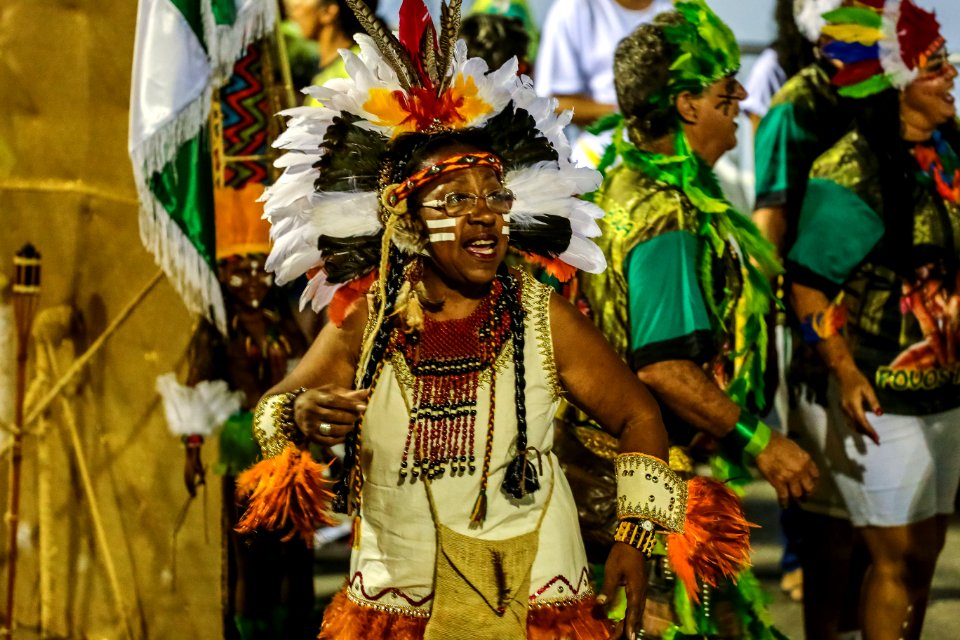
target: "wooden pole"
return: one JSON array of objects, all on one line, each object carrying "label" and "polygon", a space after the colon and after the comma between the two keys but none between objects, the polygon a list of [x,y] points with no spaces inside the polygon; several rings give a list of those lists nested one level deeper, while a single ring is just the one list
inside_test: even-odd
[{"label": "wooden pole", "polygon": [[16,330],[16,377],[15,424],[12,441],[8,506],[6,521],[8,529],[7,548],[7,580],[6,603],[3,633],[10,636],[14,625],[14,600],[18,549],[17,542],[20,502],[20,482],[22,459],[23,426],[28,350],[31,327],[36,313],[40,290],[41,256],[31,244],[27,244],[14,256],[14,267],[15,273],[12,288],[12,293]]}]

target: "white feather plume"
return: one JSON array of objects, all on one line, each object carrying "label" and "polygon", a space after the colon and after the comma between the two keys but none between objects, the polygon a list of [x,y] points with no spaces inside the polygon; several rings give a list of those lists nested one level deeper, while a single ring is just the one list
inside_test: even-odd
[{"label": "white feather plume", "polygon": [[596,244],[588,239],[574,235],[566,251],[560,254],[558,258],[571,266],[589,273],[597,274],[603,272],[607,265],[604,254]]},{"label": "white feather plume", "polygon": [[794,0],[793,11],[795,22],[803,35],[812,43],[816,43],[826,22],[822,15],[837,8],[842,4],[842,0]]},{"label": "white feather plume", "polygon": [[244,393],[237,391],[231,391],[227,382],[222,380],[200,382],[193,387],[180,384],[172,372],[157,377],[156,389],[161,396],[169,429],[174,435],[181,436],[196,434],[209,437],[215,434],[226,420],[240,409]]},{"label": "white feather plume", "polygon": [[915,79],[918,73],[916,69],[910,69],[904,61],[897,30],[901,12],[901,2],[892,2],[888,1],[885,4],[882,16],[881,30],[885,36],[878,41],[880,64],[894,88],[903,89]]},{"label": "white feather plume", "polygon": [[309,281],[302,294],[300,300],[300,309],[303,310],[309,302],[313,311],[318,313],[330,303],[336,292],[344,284],[328,284],[326,278],[326,273],[320,269]]},{"label": "white feather plume", "polygon": [[574,235],[586,238],[598,237],[601,233],[596,221],[604,215],[604,211],[594,204],[577,198],[581,194],[592,192],[599,187],[602,177],[598,172],[592,169],[569,165],[561,169],[555,162],[543,162],[509,172],[505,178],[505,184],[514,194],[516,199],[511,214],[511,224],[520,227],[535,223],[535,216],[543,214],[557,215],[569,219]]}]

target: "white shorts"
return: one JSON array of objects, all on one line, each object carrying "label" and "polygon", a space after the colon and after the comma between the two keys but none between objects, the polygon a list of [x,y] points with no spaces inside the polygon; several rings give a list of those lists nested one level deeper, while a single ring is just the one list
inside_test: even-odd
[{"label": "white shorts", "polygon": [[926,520],[936,515],[953,513],[960,475],[960,408],[925,416],[885,415],[879,417],[867,412],[868,420],[880,437],[879,446],[852,429],[841,410],[838,386],[832,382],[828,394],[829,403],[827,418],[831,439],[842,445],[826,448],[830,473],[845,501],[851,522],[856,526],[900,526]]},{"label": "white shorts", "polygon": [[791,434],[796,438],[796,442],[809,454],[817,467],[819,475],[815,488],[799,505],[803,510],[840,519],[850,519],[845,501],[833,476],[831,461],[835,459],[843,459],[843,443],[841,433],[835,429],[828,429],[828,413],[826,408],[818,404],[801,389],[797,394],[796,405],[790,409],[788,422]]}]

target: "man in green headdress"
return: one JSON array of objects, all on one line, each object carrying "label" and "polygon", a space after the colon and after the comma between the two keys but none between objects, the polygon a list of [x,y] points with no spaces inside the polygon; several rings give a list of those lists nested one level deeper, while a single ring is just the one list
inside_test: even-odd
[{"label": "man in green headdress", "polygon": [[[596,324],[658,398],[674,445],[686,446],[696,439],[717,452],[713,467],[728,478],[744,477],[743,463],[755,463],[762,476],[774,486],[781,501],[802,497],[814,487],[818,472],[807,453],[755,418],[763,403],[763,373],[766,333],[763,317],[770,303],[769,279],[780,270],[771,247],[747,218],[735,210],[722,194],[711,166],[736,143],[736,117],[746,93],[734,76],[739,67],[739,50],[731,30],[700,0],[676,3],[675,9],[636,29],[618,45],[614,61],[617,94],[622,116],[611,116],[602,126],[617,127],[600,169],[612,166],[594,200],[608,213],[600,223],[603,233],[599,243],[610,266],[602,275],[582,277],[582,290]],[[664,633],[674,639],[690,634],[769,638],[777,637],[768,624],[753,576],[741,575],[736,587],[721,584],[718,598],[733,605],[739,628],[719,628],[704,597],[700,608],[674,607],[674,627]]]}]

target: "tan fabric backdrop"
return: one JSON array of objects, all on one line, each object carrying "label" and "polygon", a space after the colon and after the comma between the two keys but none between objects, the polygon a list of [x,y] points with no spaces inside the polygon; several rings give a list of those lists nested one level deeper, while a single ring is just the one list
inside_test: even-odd
[{"label": "tan fabric backdrop", "polygon": [[[125,638],[128,624],[134,638],[214,638],[222,636],[220,621],[219,483],[212,473],[206,503],[195,500],[178,539],[176,576],[174,580],[172,533],[177,514],[184,502],[181,444],[168,433],[154,388],[155,376],[181,367],[192,321],[172,288],[164,280],[154,288],[86,369],[73,402],[83,455],[88,462],[122,596],[122,616],[106,576],[104,554],[97,541],[62,410],[51,411],[46,421],[30,429],[25,440],[15,638]],[[158,271],[139,241],[135,195],[126,150],[127,108],[136,11],[136,0],[0,0],[0,272],[10,274],[12,254],[28,240],[42,252],[44,263],[41,309],[70,304],[84,320],[77,347],[81,353]],[[8,454],[0,457],[0,502],[6,506]],[[215,443],[204,447],[205,461],[214,462]],[[6,574],[6,551],[1,550],[0,574]]]}]

